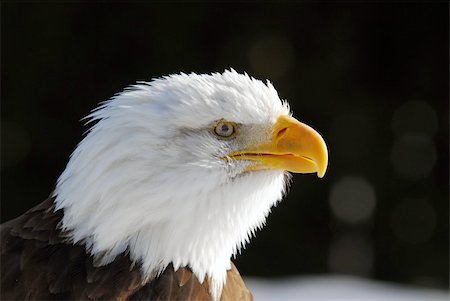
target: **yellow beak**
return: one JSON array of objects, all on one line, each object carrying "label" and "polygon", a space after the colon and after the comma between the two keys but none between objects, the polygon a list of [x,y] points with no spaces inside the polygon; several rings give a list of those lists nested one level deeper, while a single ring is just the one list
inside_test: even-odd
[{"label": "yellow beak", "polygon": [[233,153],[228,156],[236,160],[244,160],[253,161],[255,162],[246,169],[248,171],[274,169],[285,170],[297,173],[317,173],[318,177],[322,178],[324,176],[328,162],[328,154],[326,145],[322,137],[313,129],[290,116],[282,115],[278,119],[273,128],[270,141],[256,145],[253,145],[244,150]]}]

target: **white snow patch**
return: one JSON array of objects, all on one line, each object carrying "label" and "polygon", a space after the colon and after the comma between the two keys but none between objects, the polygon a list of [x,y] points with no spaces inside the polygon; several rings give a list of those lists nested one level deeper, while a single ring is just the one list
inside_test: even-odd
[{"label": "white snow patch", "polygon": [[299,300],[304,301],[372,301],[449,301],[449,291],[394,284],[348,276],[311,276],[309,277],[298,277],[273,279],[249,277],[245,277],[245,282],[252,293],[255,301],[295,301]]}]

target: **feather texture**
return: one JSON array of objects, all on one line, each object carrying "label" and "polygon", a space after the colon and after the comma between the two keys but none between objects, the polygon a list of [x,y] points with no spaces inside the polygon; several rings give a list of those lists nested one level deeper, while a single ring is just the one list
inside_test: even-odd
[{"label": "feather texture", "polygon": [[[161,301],[178,300],[189,301],[212,300],[207,279],[201,283],[188,267],[183,267],[176,270],[170,264],[157,278],[144,281],[138,265],[133,265],[127,253],[122,254],[109,264],[99,267],[93,266],[93,256],[86,253],[85,245],[68,243],[64,234],[56,228],[63,215],[63,210],[54,211],[53,199],[49,198],[23,215],[0,226],[1,238],[1,281],[0,300],[142,300]],[[227,281],[220,301],[252,300],[251,294],[245,286],[236,268],[232,265],[232,269],[227,272]]]},{"label": "feather texture", "polygon": [[[282,198],[286,184],[286,172],[282,170],[264,170],[249,173],[243,172],[251,162],[222,159],[232,152],[244,149],[249,145],[270,141],[273,127],[279,116],[290,114],[287,104],[280,99],[272,85],[231,70],[220,74],[178,74],[135,85],[105,102],[88,117],[91,128],[72,154],[68,165],[58,180],[54,195],[57,209],[64,209],[61,226],[72,243],[85,242],[87,250],[93,257],[95,266],[107,265],[126,250],[132,262],[139,263],[144,278],[151,278],[165,270],[171,263],[175,269],[188,265],[199,280],[210,279],[210,289],[217,301],[230,268],[230,258],[238,252],[263,225],[272,207]],[[238,125],[240,132],[231,139],[220,139],[210,131],[218,120],[228,120]]]}]

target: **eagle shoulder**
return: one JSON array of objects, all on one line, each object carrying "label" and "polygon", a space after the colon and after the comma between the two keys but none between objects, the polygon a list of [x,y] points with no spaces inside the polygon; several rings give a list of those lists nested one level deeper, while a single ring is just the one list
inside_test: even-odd
[{"label": "eagle shoulder", "polygon": [[[54,199],[50,198],[15,219],[0,225],[1,244],[0,248],[1,258],[0,299],[5,300],[43,299],[48,300],[66,300],[70,299],[91,300],[157,300],[162,301],[177,300],[192,301],[211,300],[208,281],[200,282],[189,268],[180,268],[176,272],[170,264],[158,277],[145,282],[141,275],[138,265],[132,263],[128,255],[124,253],[106,266],[95,266],[93,257],[86,252],[85,245],[79,244],[73,244],[67,241],[67,233],[63,233],[58,227],[63,215],[62,210],[54,210]],[[232,263],[232,269],[228,271],[226,284],[223,289],[221,301],[238,300],[253,300],[251,295],[234,265]]]}]

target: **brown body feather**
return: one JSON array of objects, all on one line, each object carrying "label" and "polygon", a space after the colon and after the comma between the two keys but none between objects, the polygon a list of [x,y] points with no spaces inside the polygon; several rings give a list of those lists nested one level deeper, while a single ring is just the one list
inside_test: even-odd
[{"label": "brown body feather", "polygon": [[[94,266],[93,257],[87,253],[84,245],[67,243],[65,234],[58,229],[58,224],[64,214],[61,210],[54,212],[53,199],[50,198],[19,217],[1,225],[1,277],[0,300],[123,300],[196,301],[211,300],[207,279],[201,284],[189,268],[180,268],[176,272],[170,264],[165,271],[156,278],[144,283],[138,265],[133,265],[128,255],[123,254],[107,265],[98,267]],[[220,301],[254,300],[234,265],[228,272],[227,278]]]}]

